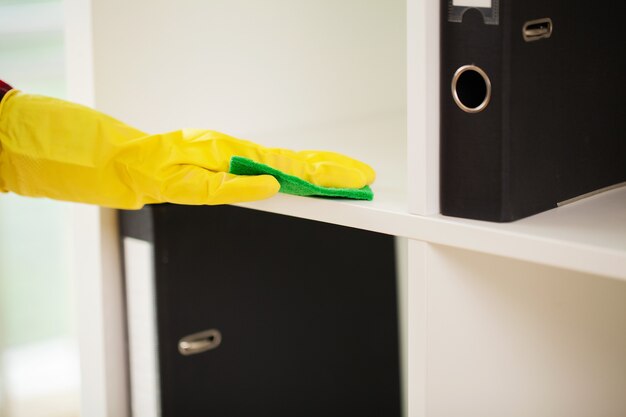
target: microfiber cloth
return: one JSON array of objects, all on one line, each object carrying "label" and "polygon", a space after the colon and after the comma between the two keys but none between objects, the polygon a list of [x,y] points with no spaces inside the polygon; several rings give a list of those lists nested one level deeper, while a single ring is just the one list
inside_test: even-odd
[{"label": "microfiber cloth", "polygon": [[229,172],[233,174],[242,175],[257,175],[266,174],[274,176],[280,184],[280,192],[301,196],[314,196],[335,197],[371,201],[373,198],[373,193],[369,185],[359,189],[353,188],[334,188],[319,186],[306,181],[298,177],[290,175],[264,164],[243,157],[233,156],[231,159]]}]

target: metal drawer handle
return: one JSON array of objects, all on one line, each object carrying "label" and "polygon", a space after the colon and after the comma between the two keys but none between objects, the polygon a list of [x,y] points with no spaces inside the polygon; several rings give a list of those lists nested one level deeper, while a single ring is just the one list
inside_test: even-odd
[{"label": "metal drawer handle", "polygon": [[221,333],[216,328],[192,334],[181,338],[178,343],[178,349],[181,354],[185,356],[201,353],[216,348],[220,345],[222,338]]}]

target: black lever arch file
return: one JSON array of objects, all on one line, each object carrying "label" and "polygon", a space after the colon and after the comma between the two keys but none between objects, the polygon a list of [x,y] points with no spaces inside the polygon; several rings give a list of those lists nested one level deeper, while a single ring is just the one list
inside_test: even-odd
[{"label": "black lever arch file", "polygon": [[626,181],[626,12],[620,2],[574,2],[566,0],[441,0],[441,19],[441,212],[445,215],[500,222],[512,221],[556,207],[558,203]]}]

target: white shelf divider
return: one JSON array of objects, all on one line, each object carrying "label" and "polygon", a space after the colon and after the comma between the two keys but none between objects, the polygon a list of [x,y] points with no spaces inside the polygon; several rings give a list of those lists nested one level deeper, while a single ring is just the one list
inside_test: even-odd
[{"label": "white shelf divider", "polygon": [[440,77],[439,52],[439,2],[433,1],[407,0],[406,7],[407,29],[406,27],[407,43],[406,55],[407,65],[407,145],[406,150],[409,211],[414,214],[429,215],[439,212],[439,84]]}]

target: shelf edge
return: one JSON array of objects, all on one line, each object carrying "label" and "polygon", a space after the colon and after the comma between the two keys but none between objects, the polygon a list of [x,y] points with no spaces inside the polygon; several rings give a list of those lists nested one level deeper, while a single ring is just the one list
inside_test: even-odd
[{"label": "shelf edge", "polygon": [[261,201],[235,204],[236,206],[361,229],[425,242],[453,247],[586,273],[626,281],[626,251],[613,250],[560,239],[555,239],[494,228],[482,227],[433,216],[422,216],[387,209],[372,203],[305,198],[286,195],[279,195],[270,199]]}]

